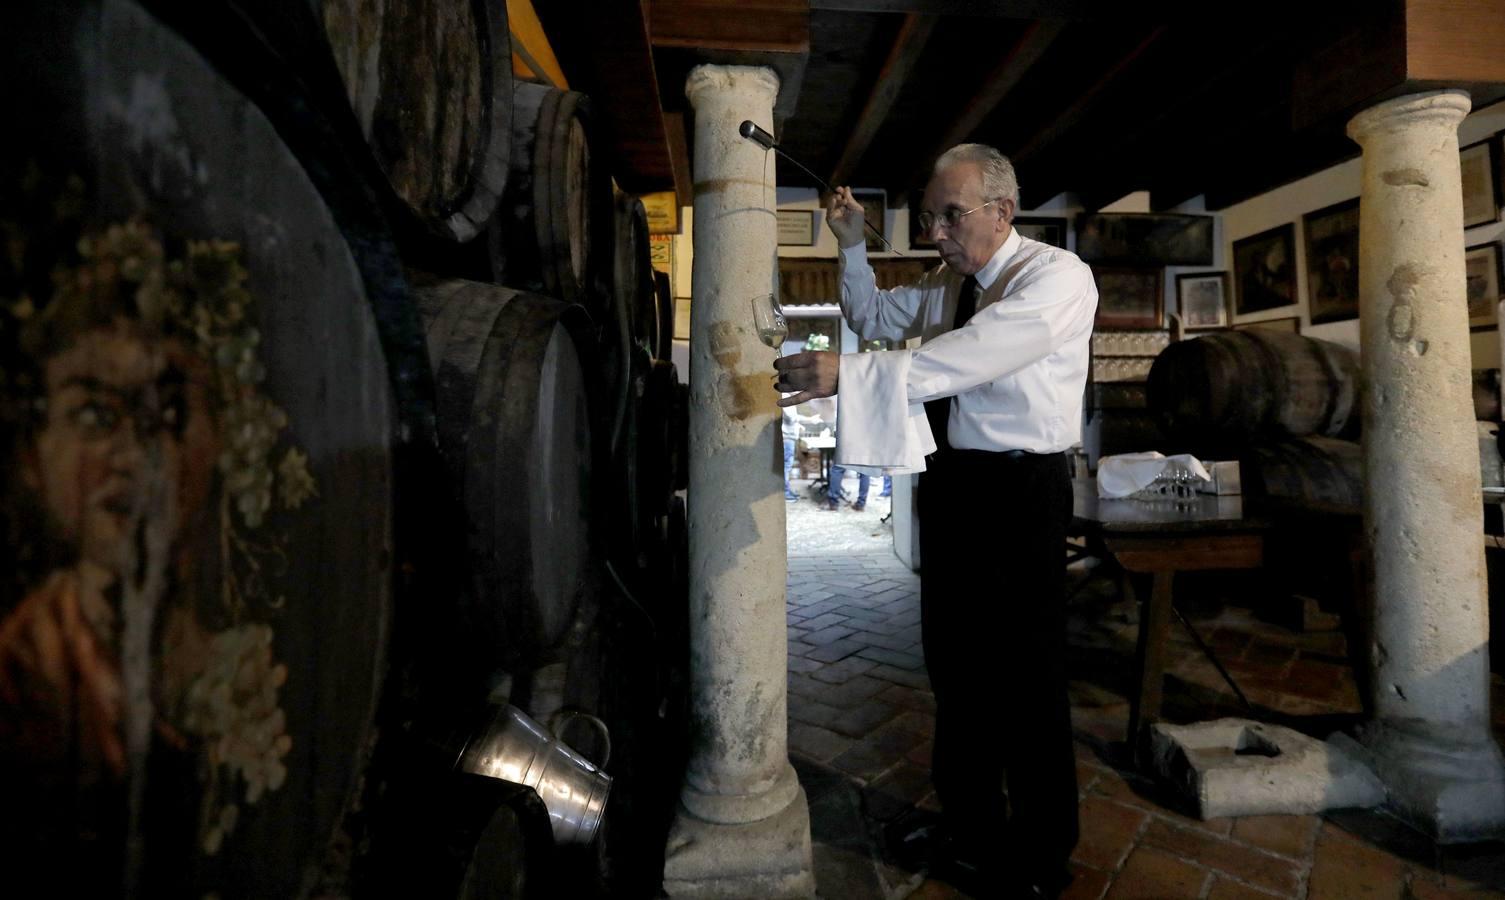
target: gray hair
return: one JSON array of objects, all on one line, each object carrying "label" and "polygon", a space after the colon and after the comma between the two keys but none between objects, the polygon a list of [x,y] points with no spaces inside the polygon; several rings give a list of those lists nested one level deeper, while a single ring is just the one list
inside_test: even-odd
[{"label": "gray hair", "polygon": [[994,147],[977,143],[965,143],[953,147],[941,155],[934,164],[933,174],[938,174],[943,170],[959,163],[976,163],[981,170],[984,199],[1010,199],[1017,211],[1019,203],[1019,189],[1016,175],[1011,161]]}]

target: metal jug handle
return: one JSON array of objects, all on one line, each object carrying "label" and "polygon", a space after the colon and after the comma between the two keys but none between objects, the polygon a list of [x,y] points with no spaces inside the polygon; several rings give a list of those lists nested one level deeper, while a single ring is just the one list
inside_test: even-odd
[{"label": "metal jug handle", "polygon": [[608,726],[599,718],[593,715],[579,711],[565,710],[555,714],[552,718],[550,725],[555,738],[562,741],[561,730],[568,721],[575,718],[581,718],[589,722],[598,730],[604,747],[602,760],[594,765],[599,769],[604,769],[609,763],[611,756],[611,740]]}]

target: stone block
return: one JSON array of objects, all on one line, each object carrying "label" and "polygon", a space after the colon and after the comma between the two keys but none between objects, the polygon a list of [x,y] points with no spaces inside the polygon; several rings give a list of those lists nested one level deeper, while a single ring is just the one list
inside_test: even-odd
[{"label": "stone block", "polygon": [[1231,718],[1185,726],[1157,723],[1152,730],[1152,751],[1155,771],[1191,796],[1202,818],[1288,813],[1305,815],[1333,808],[1374,806],[1385,801],[1385,789],[1377,777],[1357,757],[1336,744],[1317,740],[1284,727]]},{"label": "stone block", "polygon": [[815,894],[809,811],[803,790],[781,812],[758,821],[737,825],[723,825],[702,821],[681,808],[668,836],[662,892],[669,897],[708,898],[812,898]]}]

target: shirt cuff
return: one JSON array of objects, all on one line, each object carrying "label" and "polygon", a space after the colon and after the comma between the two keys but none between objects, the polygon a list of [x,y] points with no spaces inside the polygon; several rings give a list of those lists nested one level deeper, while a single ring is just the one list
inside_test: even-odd
[{"label": "shirt cuff", "polygon": [[872,475],[910,474],[925,471],[925,456],[936,448],[922,404],[908,402],[906,384],[912,356],[911,350],[843,354],[840,365],[839,386],[840,412],[837,421],[836,463],[855,472]]},{"label": "shirt cuff", "polygon": [[861,242],[851,247],[840,249],[844,268],[861,267],[870,267],[865,244]]}]

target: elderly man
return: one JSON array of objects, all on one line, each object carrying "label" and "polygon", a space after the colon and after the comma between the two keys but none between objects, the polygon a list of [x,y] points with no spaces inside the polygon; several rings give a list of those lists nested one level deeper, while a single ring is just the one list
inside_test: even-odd
[{"label": "elderly man", "polygon": [[862,339],[922,340],[919,349],[867,354],[803,353],[776,361],[778,390],[795,392],[782,406],[839,392],[843,410],[838,461],[895,471],[920,471],[923,648],[938,708],[931,777],[943,808],[942,828],[932,847],[937,864],[1009,896],[1055,896],[1070,880],[1065,864],[1078,838],[1076,781],[1065,672],[1064,543],[1073,499],[1064,451],[1078,442],[1097,293],[1091,272],[1074,254],[1021,236],[1010,225],[1018,204],[1017,180],[1010,162],[994,148],[970,143],[952,148],[936,162],[917,220],[935,242],[943,263],[910,286],[878,291],[864,248],[862,208],[843,187],[832,196],[827,219],[841,246],[841,303],[846,320]]}]

